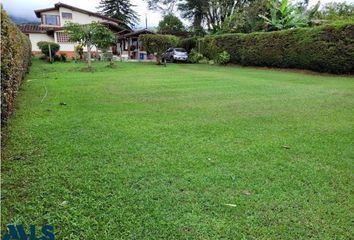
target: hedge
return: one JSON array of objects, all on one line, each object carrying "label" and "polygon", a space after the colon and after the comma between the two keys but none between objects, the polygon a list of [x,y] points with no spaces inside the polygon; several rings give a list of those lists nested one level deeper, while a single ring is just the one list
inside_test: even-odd
[{"label": "hedge", "polygon": [[292,68],[307,69],[322,72],[326,72],[340,74],[354,74],[354,24],[346,24],[338,26],[326,26],[311,28],[304,28],[273,32],[260,32],[248,34],[230,34],[210,36],[200,39],[200,52],[208,58],[213,59],[221,52],[226,51],[231,54],[231,62],[235,64],[239,64],[247,66],[260,66],[286,68]]},{"label": "hedge", "polygon": [[195,37],[190,37],[192,38],[185,38],[180,40],[179,43],[179,47],[184,48],[189,53],[190,53],[192,49],[197,48],[197,39],[199,38]]},{"label": "hedge", "polygon": [[12,112],[14,103],[14,99],[23,79],[29,68],[31,61],[31,44],[29,38],[24,34],[20,30],[10,19],[4,10],[1,10],[1,57],[2,55],[1,64],[1,113],[1,125],[3,125],[7,122],[8,118]]}]

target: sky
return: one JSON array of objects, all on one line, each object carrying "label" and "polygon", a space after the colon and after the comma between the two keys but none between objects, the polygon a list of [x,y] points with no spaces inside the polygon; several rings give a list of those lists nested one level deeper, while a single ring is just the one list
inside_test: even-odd
[{"label": "sky", "polygon": [[[36,9],[46,8],[53,7],[59,0],[2,0],[3,8],[10,14],[19,17],[30,18],[35,19],[35,15],[33,11]],[[139,13],[140,17],[140,22],[138,27],[145,27],[145,15],[147,15],[148,23],[148,27],[153,27],[157,26],[162,17],[159,12],[151,11],[148,10],[146,1],[142,0],[131,0],[132,4],[136,5],[135,10]],[[100,0],[61,0],[59,1],[76,7],[95,12],[98,12],[97,8]],[[345,2],[354,3],[354,0],[321,0],[322,5],[323,4],[334,1],[339,2]],[[309,0],[313,4],[317,3],[318,0]]]}]

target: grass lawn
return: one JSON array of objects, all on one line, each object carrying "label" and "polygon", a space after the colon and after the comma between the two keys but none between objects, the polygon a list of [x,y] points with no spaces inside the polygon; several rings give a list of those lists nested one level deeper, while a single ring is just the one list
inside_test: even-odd
[{"label": "grass lawn", "polygon": [[[348,77],[310,74],[264,69],[199,65],[170,65],[166,68],[152,64],[132,63],[120,63],[117,69],[105,68],[106,63],[95,63],[97,71],[93,73],[77,71],[85,64],[65,63],[46,64],[36,59],[17,98],[17,110],[5,131],[5,147],[2,152],[2,233],[9,222],[22,223],[26,226],[48,224],[55,226],[56,239],[311,239],[349,239],[353,237],[354,201],[354,78]],[[45,87],[49,92],[44,99]]]}]

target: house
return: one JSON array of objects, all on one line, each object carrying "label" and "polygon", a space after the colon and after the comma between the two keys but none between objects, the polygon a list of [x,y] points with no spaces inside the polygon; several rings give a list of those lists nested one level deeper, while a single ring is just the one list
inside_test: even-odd
[{"label": "house", "polygon": [[126,58],[131,59],[140,60],[151,59],[155,58],[151,55],[147,56],[146,54],[147,54],[139,40],[139,36],[142,34],[156,34],[146,29],[141,29],[143,30],[135,31],[124,31],[124,30],[118,33],[118,49],[119,49],[122,56],[126,56]]},{"label": "house", "polygon": [[[92,12],[59,2],[54,5],[54,7],[50,8],[35,10],[35,14],[41,21],[39,25],[29,24],[18,26],[30,39],[32,46],[32,51],[34,55],[40,55],[41,52],[37,45],[38,42],[43,41],[48,41],[58,43],[60,46],[60,52],[65,53],[69,56],[75,56],[74,49],[78,43],[70,42],[68,36],[64,31],[65,23],[72,22],[82,24],[89,24],[94,21],[100,22],[108,27],[117,37],[119,39],[119,43],[112,43],[111,52],[118,56],[127,56],[128,59],[146,59],[146,54],[136,39],[138,38],[139,34],[148,33],[152,33],[152,32],[145,30],[135,32],[125,24],[116,19],[110,18],[97,13]],[[135,49],[131,51],[131,46],[135,46]],[[92,49],[93,52],[98,51],[97,49]]]}]

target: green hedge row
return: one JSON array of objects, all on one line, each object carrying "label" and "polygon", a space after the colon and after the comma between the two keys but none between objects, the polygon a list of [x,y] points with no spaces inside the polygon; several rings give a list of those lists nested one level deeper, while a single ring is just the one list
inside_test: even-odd
[{"label": "green hedge row", "polygon": [[197,42],[198,38],[196,37],[192,37],[190,38],[185,38],[180,40],[179,43],[179,47],[186,49],[188,52],[189,53],[192,49],[197,48]]},{"label": "green hedge row", "polygon": [[338,26],[326,26],[311,28],[304,28],[273,32],[262,32],[247,34],[230,34],[211,36],[206,37],[198,40],[200,52],[205,56],[214,60],[218,53],[225,51],[231,53],[231,62],[237,64],[248,66],[261,66],[285,68],[292,68],[307,69],[322,72],[327,72],[339,74],[354,74],[354,24],[346,24]]},{"label": "green hedge row", "polygon": [[6,122],[13,109],[14,99],[24,77],[27,72],[31,62],[31,44],[29,38],[24,34],[20,30],[10,19],[4,10],[1,10],[1,81],[1,126]]}]

